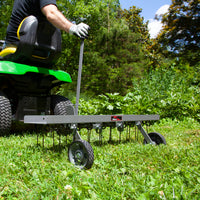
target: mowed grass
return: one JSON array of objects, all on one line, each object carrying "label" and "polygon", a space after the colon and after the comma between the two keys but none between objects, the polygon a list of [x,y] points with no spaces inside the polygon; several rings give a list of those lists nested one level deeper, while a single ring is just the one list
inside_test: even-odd
[{"label": "mowed grass", "polygon": [[[63,199],[105,199],[109,200],[114,199],[180,199],[200,199],[200,124],[191,119],[185,119],[184,121],[168,120],[164,119],[150,127],[149,132],[156,131],[164,135],[168,145],[152,146],[154,145],[143,145],[143,139],[140,132],[135,142],[135,137],[134,128],[132,129],[130,142],[126,140],[127,136],[126,129],[122,135],[122,140],[120,144],[118,141],[118,133],[113,131],[113,136],[114,142],[110,144],[106,142],[109,134],[109,130],[103,130],[103,144],[99,145],[98,138],[98,134],[92,131],[91,140],[91,144],[94,150],[95,157],[93,167],[89,170],[81,170],[73,166],[68,160],[68,151],[66,143],[66,137],[62,136],[60,146],[58,135],[54,141],[54,145],[51,137],[45,137],[43,148],[43,137],[39,136],[39,145],[37,145],[37,135],[26,133],[22,135],[14,135],[0,138],[0,199]],[[83,138],[87,139],[87,131],[81,132]],[[68,136],[67,144],[70,144],[72,136]]]}]

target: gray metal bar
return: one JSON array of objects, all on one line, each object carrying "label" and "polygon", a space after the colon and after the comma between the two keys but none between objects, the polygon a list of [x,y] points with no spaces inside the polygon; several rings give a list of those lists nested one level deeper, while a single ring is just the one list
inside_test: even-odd
[{"label": "gray metal bar", "polygon": [[119,122],[121,121],[126,122],[131,122],[136,121],[134,122],[141,121],[155,121],[160,119],[159,115],[26,115],[24,118],[24,123],[31,124],[77,124],[96,123],[100,123]]},{"label": "gray metal bar", "polygon": [[137,126],[139,130],[142,134],[144,138],[147,142],[148,144],[152,144],[155,145],[155,142],[153,142],[145,130],[142,126],[141,122],[139,120],[137,123],[136,121],[136,126]]},{"label": "gray metal bar", "polygon": [[79,64],[78,77],[77,81],[77,85],[76,100],[75,115],[79,115],[78,114],[79,101],[80,95],[81,82],[82,70],[83,56],[84,46],[84,38],[81,42],[80,49]]},{"label": "gray metal bar", "polygon": [[81,137],[77,130],[78,129],[74,129],[73,132],[73,141],[77,140],[81,140]]}]

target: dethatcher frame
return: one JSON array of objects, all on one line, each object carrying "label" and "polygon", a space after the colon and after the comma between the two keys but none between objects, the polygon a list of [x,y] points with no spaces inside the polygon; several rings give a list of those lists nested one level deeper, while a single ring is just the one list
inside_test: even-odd
[{"label": "dethatcher frame", "polygon": [[24,119],[24,123],[31,124],[55,126],[60,124],[64,125],[62,132],[66,131],[65,135],[69,134],[67,132],[70,128],[73,135],[73,142],[69,147],[68,154],[70,162],[76,165],[81,168],[88,169],[92,167],[94,159],[94,155],[93,150],[90,144],[90,135],[88,135],[88,142],[81,139],[81,137],[78,131],[84,128],[89,129],[87,130],[96,129],[99,134],[100,143],[102,143],[102,130],[107,127],[113,128],[117,128],[120,134],[120,141],[121,139],[121,133],[125,127],[130,126],[137,126],[138,130],[140,131],[144,138],[144,144],[151,144],[153,145],[166,144],[165,138],[159,133],[154,132],[148,133],[145,130],[142,125],[143,122],[154,121],[159,120],[159,115],[73,115],[69,116],[53,115],[27,115]]}]

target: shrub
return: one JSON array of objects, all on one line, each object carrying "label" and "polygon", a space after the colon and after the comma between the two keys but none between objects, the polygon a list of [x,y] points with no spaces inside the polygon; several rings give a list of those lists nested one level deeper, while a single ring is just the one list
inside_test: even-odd
[{"label": "shrub", "polygon": [[80,113],[83,114],[159,114],[161,118],[182,119],[185,117],[190,117],[199,120],[200,118],[200,91],[198,85],[192,85],[192,80],[188,73],[184,72],[177,71],[172,67],[169,69],[158,69],[153,71],[147,75],[142,79],[138,81],[134,80],[133,83],[133,90],[124,96],[120,96],[118,93],[110,94],[99,95],[97,98],[91,99],[88,101],[81,99],[80,104]]}]

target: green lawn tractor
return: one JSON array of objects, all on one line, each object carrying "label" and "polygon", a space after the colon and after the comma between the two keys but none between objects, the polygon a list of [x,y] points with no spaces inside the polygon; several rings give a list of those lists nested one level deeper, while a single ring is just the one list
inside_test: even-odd
[{"label": "green lawn tractor", "polygon": [[57,70],[53,70],[52,68],[60,54],[61,50],[61,32],[46,21],[37,22],[40,20],[33,16],[29,16],[23,21],[18,30],[18,37],[20,40],[18,47],[12,46],[2,49],[1,46],[0,59],[0,135],[5,135],[9,133],[13,121],[23,121],[25,115],[39,115],[43,114],[62,115],[74,115],[74,108],[70,101],[66,97],[50,94],[53,88],[62,84],[71,82],[71,78],[69,74],[63,71]]}]

